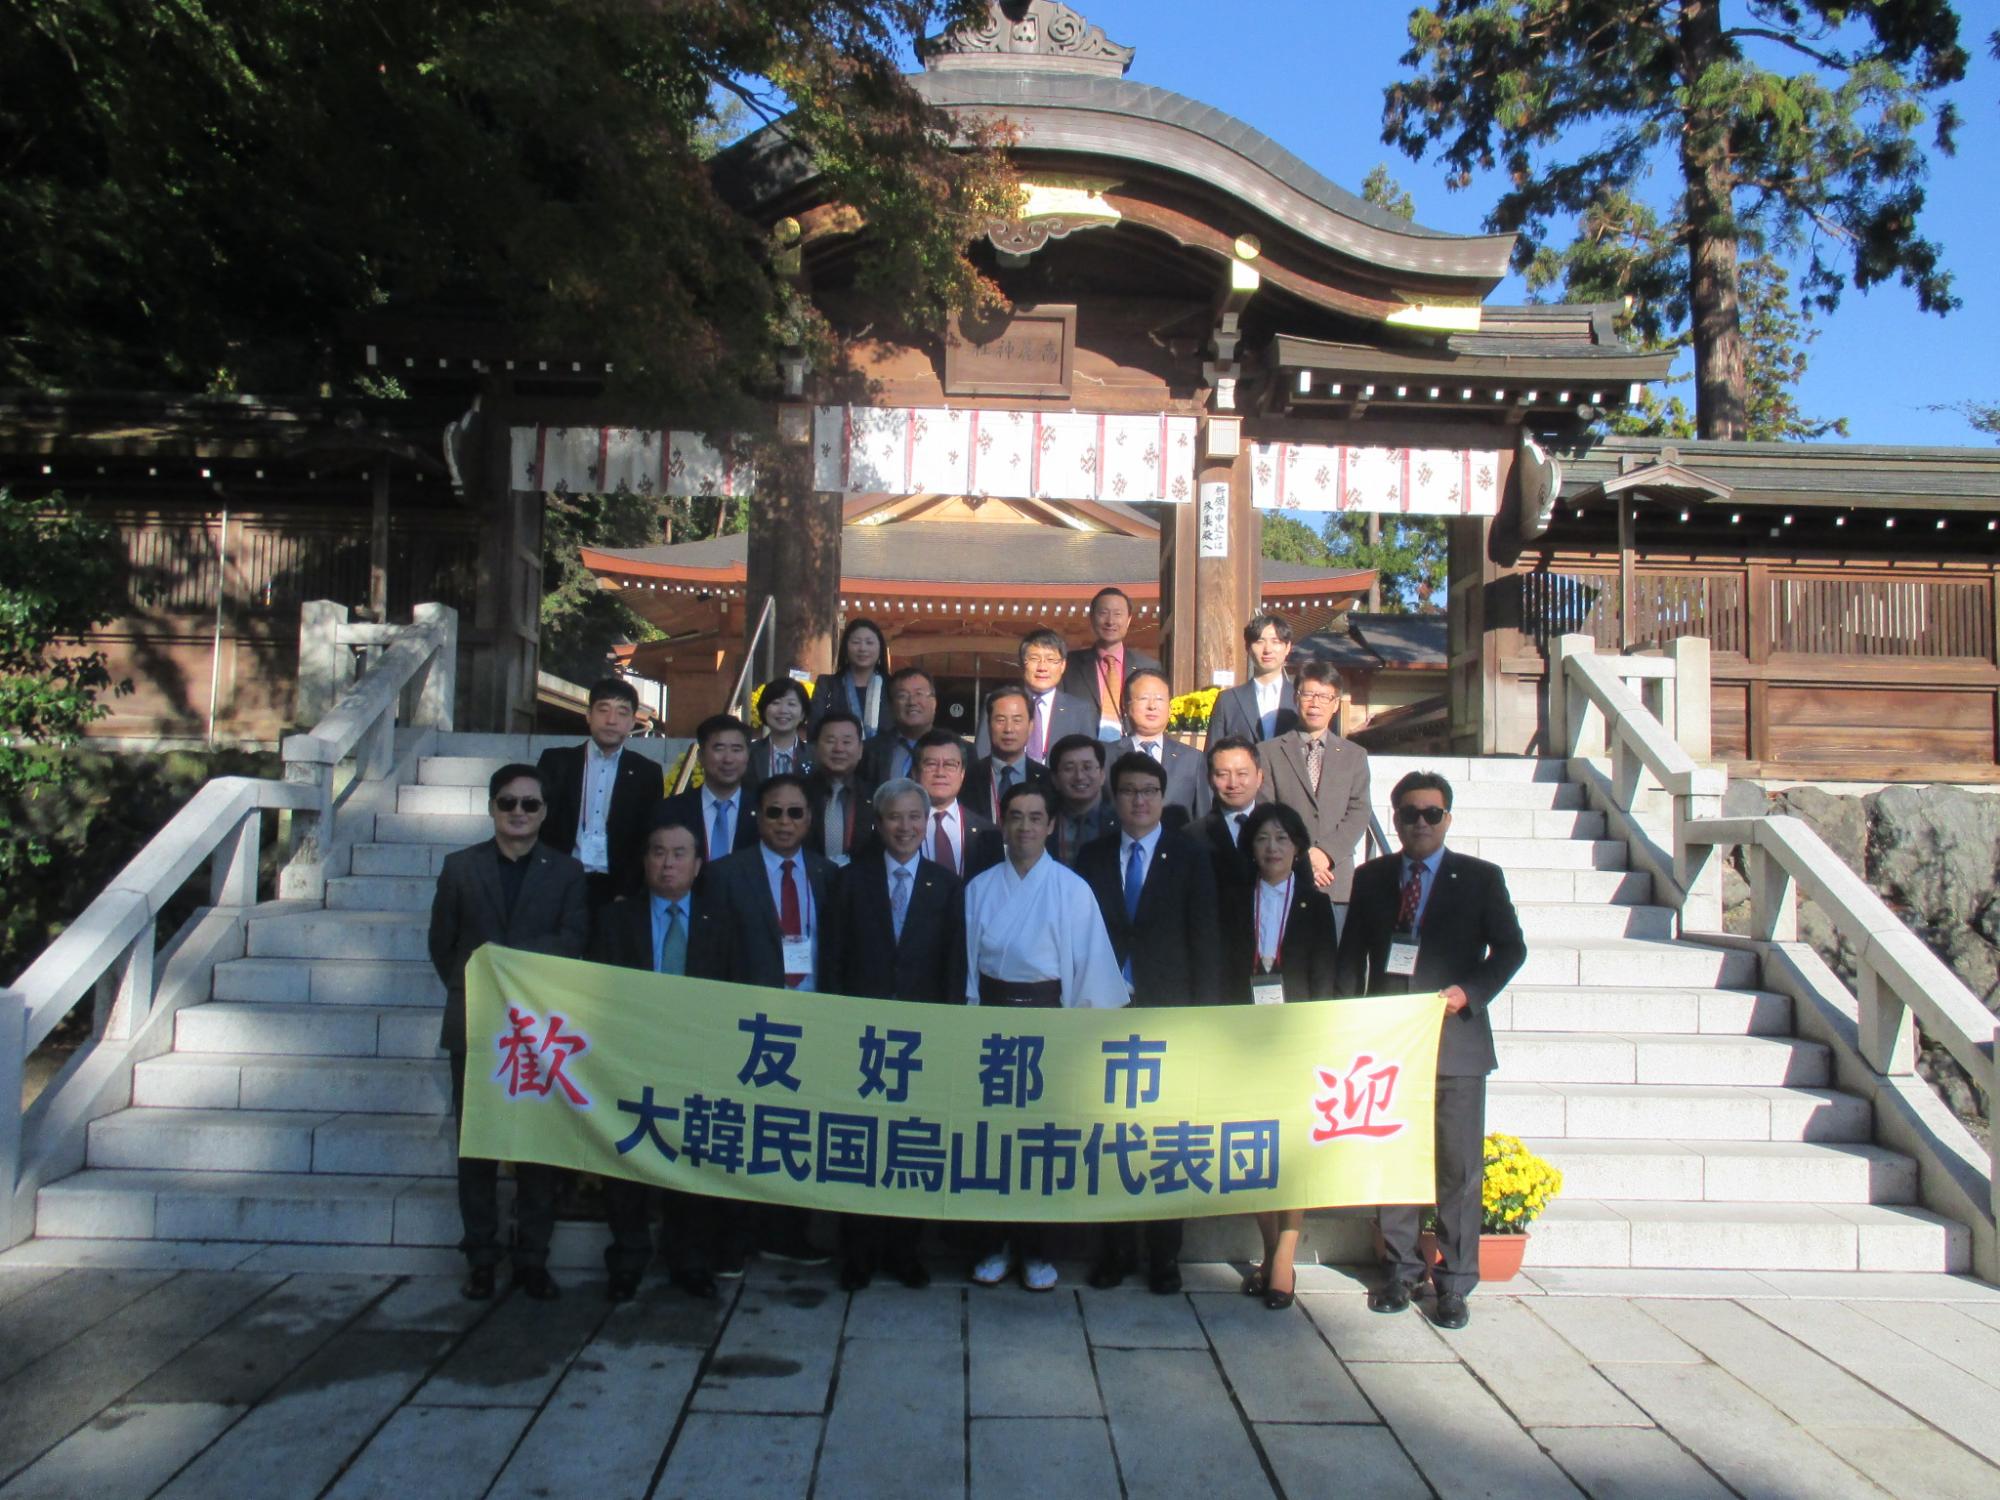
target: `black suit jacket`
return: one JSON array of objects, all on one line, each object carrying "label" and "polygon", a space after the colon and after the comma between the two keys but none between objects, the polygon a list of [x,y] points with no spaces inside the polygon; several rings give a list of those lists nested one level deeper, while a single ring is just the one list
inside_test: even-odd
[{"label": "black suit jacket", "polygon": [[[1094,707],[1100,704],[1099,653],[1094,644],[1089,648],[1069,654],[1059,686],[1062,691]],[[1162,665],[1158,660],[1133,648],[1129,643],[1124,646],[1124,676],[1128,678],[1132,672],[1143,669],[1160,670]]]},{"label": "black suit jacket", "polygon": [[[852,834],[844,851],[850,858],[870,843],[876,827],[876,819],[871,799],[872,783],[864,781],[857,773],[846,790],[846,797],[853,810]],[[807,847],[817,854],[825,851],[824,823],[831,787],[830,780],[817,770],[807,778],[807,798],[813,821],[807,837]]]},{"label": "black suit jacket", "polygon": [[[903,743],[892,723],[880,734],[866,743],[858,774],[873,786],[878,786],[900,774],[914,780],[914,753],[911,769],[899,772],[897,767]],[[968,765],[973,757],[968,747],[964,753]]]},{"label": "black suit jacket", "polygon": [[[1094,699],[1087,701],[1069,693],[1059,684],[1053,691],[1049,708],[1046,747],[1051,748],[1065,736],[1080,733],[1094,739],[1098,737],[1100,720]],[[982,712],[974,748],[974,755],[983,760],[991,751],[988,729]],[[1032,693],[1030,703],[1032,714]]]},{"label": "black suit jacket", "polygon": [[[1309,874],[1296,881],[1279,953],[1279,968],[1286,1002],[1332,999],[1337,995],[1336,930],[1331,904],[1326,895],[1311,884]],[[1251,882],[1234,884],[1222,890],[1223,934],[1228,981],[1237,1000],[1249,1003],[1257,953],[1255,921],[1259,882],[1252,878]]]},{"label": "black suit jacket", "polygon": [[438,1045],[448,1052],[463,1053],[467,1050],[464,971],[470,955],[485,943],[573,958],[583,957],[589,928],[584,869],[573,857],[539,844],[527,856],[529,863],[511,913],[507,911],[495,842],[490,839],[447,856],[436,883],[428,935],[429,956],[447,991]]},{"label": "black suit jacket", "polygon": [[[994,793],[994,768],[991,756],[982,756],[970,763],[959,797],[960,803],[975,812],[997,827],[999,811]],[[1046,785],[1048,778],[1047,767],[1041,762],[1024,756],[1023,764],[1027,781]]]},{"label": "black suit jacket", "polygon": [[1444,1018],[1437,1071],[1442,1076],[1483,1075],[1498,1066],[1487,1006],[1525,962],[1527,947],[1500,866],[1445,849],[1421,922],[1416,970],[1410,977],[1388,974],[1385,967],[1400,900],[1403,858],[1399,852],[1366,862],[1356,873],[1345,931],[1338,950],[1336,986],[1342,996],[1430,992],[1457,984],[1468,994],[1467,1007]]},{"label": "black suit jacket", "polygon": [[[961,839],[960,868],[954,870],[947,862],[937,861],[965,884],[1005,858],[1004,844],[997,825],[974,808],[961,801],[958,805]],[[933,858],[934,822],[931,809],[926,805],[927,822],[923,852],[926,858]]]},{"label": "black suit jacket", "polygon": [[728,851],[712,851],[708,849],[709,835],[701,788],[695,787],[661,800],[655,807],[650,827],[683,826],[694,832],[705,862],[710,863],[726,854],[757,846],[760,841],[754,792],[746,781],[738,794],[737,815],[733,820],[732,849]]},{"label": "black suit jacket", "polygon": [[[608,871],[621,893],[636,890],[643,880],[644,841],[651,827],[651,815],[664,790],[664,773],[659,764],[634,750],[620,754],[606,816]],[[540,841],[560,853],[575,853],[588,746],[580,745],[547,748],[538,759],[547,807]]]},{"label": "black suit jacket", "polygon": [[[771,748],[768,735],[757,738],[750,747],[749,766],[744,783],[745,789],[753,794],[771,774]],[[794,774],[806,774],[812,769],[812,743],[805,738],[802,725],[799,742],[794,751],[792,769]]]},{"label": "black suit jacket", "polygon": [[[840,672],[819,673],[813,681],[807,731],[809,737],[826,714],[837,708],[844,709],[849,707]],[[893,723],[887,674],[877,672],[876,679],[881,686],[874,716],[868,713],[868,689],[863,689],[860,715],[864,723],[863,739],[871,738]]]},{"label": "black suit jacket", "polygon": [[[738,851],[705,867],[700,889],[721,922],[717,978],[737,983],[784,989],[785,985],[780,917],[771,893],[761,846]],[[802,852],[816,938],[814,988],[824,988],[820,975],[825,959],[827,901],[834,867],[820,855],[807,851]]]},{"label": "black suit jacket", "polygon": [[895,937],[886,852],[877,844],[835,873],[828,898],[822,966],[822,989],[854,997],[962,1004],[966,993],[963,884],[950,870],[924,857],[920,860],[900,941]]},{"label": "black suit jacket", "polygon": [[[1161,736],[1161,765],[1166,774],[1166,806],[1181,813],[1180,825],[1184,826],[1206,814],[1212,800],[1212,790],[1208,782],[1206,759],[1203,753],[1167,734]],[[1111,761],[1137,747],[1135,739],[1128,734],[1107,750]]]},{"label": "black suit jacket", "polygon": [[[589,956],[594,962],[653,972],[654,953],[650,894],[643,890],[636,895],[622,897],[599,914]],[[713,903],[697,890],[688,897],[688,939],[685,975],[694,978],[720,978],[722,928],[713,909]]]},{"label": "black suit jacket", "polygon": [[1217,891],[1210,857],[1202,846],[1181,833],[1163,827],[1147,871],[1135,922],[1126,918],[1120,850],[1122,835],[1115,831],[1093,842],[1081,852],[1074,870],[1092,887],[1118,960],[1132,962],[1133,1005],[1223,1004],[1232,994],[1224,980]]},{"label": "black suit jacket", "polygon": [[1229,887],[1246,883],[1254,878],[1253,870],[1248,851],[1237,844],[1226,821],[1229,815],[1220,804],[1215,804],[1184,831],[1209,849],[1219,892],[1226,894]]},{"label": "black suit jacket", "polygon": [[1311,791],[1305,771],[1303,733],[1295,731],[1258,745],[1263,777],[1257,800],[1291,806],[1303,819],[1313,845],[1324,851],[1332,862],[1336,880],[1328,893],[1334,902],[1349,901],[1356,853],[1363,843],[1371,814],[1369,761],[1365,750],[1329,731],[1326,737],[1319,789]]},{"label": "black suit jacket", "polygon": [[[1266,739],[1257,709],[1254,684],[1247,682],[1226,689],[1218,695],[1208,726],[1209,744],[1234,734],[1258,744]],[[1291,677],[1282,678],[1279,706],[1275,718],[1274,738],[1298,727],[1295,690]]]}]

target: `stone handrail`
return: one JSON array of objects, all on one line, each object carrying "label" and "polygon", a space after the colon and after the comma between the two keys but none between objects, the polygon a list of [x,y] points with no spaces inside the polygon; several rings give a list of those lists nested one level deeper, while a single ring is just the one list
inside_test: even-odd
[{"label": "stone handrail", "polygon": [[[162,911],[205,864],[210,873],[208,928],[198,949],[208,963],[243,952],[242,917],[257,902],[263,814],[274,809],[292,815],[291,862],[281,874],[281,896],[321,896],[336,809],[335,772],[351,756],[356,771],[347,788],[386,777],[394,765],[394,732],[405,689],[414,689],[416,723],[448,731],[451,725],[457,632],[455,612],[442,605],[418,605],[411,627],[363,626],[382,649],[370,667],[308,733],[284,740],[285,780],[224,776],[205,783],[0,998],[0,1249],[28,1234],[39,1175],[22,1171],[40,1143],[31,1138],[38,1122],[54,1134],[78,1135],[103,1097],[106,1065],[81,1070],[94,1097],[77,1104],[54,1096],[74,1081],[68,1069],[26,1116],[20,1108],[25,1060],[76,1005],[95,992],[92,1053],[122,1050],[128,1076],[131,1044],[149,1029],[163,989],[157,927]],[[180,988],[205,999],[205,971],[197,964]],[[174,955],[187,954],[177,937]]]},{"label": "stone handrail", "polygon": [[[1722,770],[1704,767],[1625,683],[1632,677],[1653,678],[1666,658],[1599,657],[1589,637],[1569,636],[1559,643],[1549,679],[1550,733],[1604,807],[1614,832],[1629,842],[1636,863],[1653,868],[1657,900],[1677,908],[1684,938],[1788,955],[1787,969],[1798,970],[1797,900],[1812,899],[1854,956],[1856,983],[1832,998],[1839,1015],[1824,1035],[1837,1048],[1850,1047],[1871,1076],[1877,1111],[1898,1110],[1895,1127],[1930,1156],[1925,1181],[1950,1177],[1950,1151],[1936,1148],[1899,1087],[1916,1075],[1916,1028],[1952,1053],[1987,1101],[1988,1145],[1984,1176],[1958,1202],[1985,1220],[1974,1224],[1975,1262],[1989,1278],[2000,1273],[2000,1174],[1993,1152],[2000,1021],[1868,885],[1801,820],[1787,816],[1722,817],[1719,798],[1727,782]],[[1747,938],[1724,932],[1721,880],[1728,853],[1741,848],[1750,892],[1751,928]],[[1647,777],[1671,798],[1669,861],[1639,815]],[[1588,760],[1609,748],[1613,772],[1592,782]],[[1802,976],[1814,999],[1837,980],[1820,965],[1820,975]],[[1694,708],[1705,740],[1706,704]]]}]

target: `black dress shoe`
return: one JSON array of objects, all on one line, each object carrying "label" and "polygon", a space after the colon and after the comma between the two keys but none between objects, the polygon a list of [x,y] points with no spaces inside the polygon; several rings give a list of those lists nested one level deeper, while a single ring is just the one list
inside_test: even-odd
[{"label": "black dress shoe", "polygon": [[1154,1294],[1169,1295],[1180,1293],[1183,1285],[1181,1272],[1177,1261],[1166,1261],[1151,1265],[1149,1277],[1149,1288]]},{"label": "black dress shoe", "polygon": [[631,1300],[637,1295],[640,1279],[639,1273],[630,1271],[617,1271],[610,1274],[607,1286],[607,1300],[613,1303],[623,1303]]},{"label": "black dress shoe", "polygon": [[911,1289],[923,1289],[931,1283],[931,1273],[921,1260],[913,1256],[891,1260],[886,1269],[905,1287]]},{"label": "black dress shoe", "polygon": [[872,1279],[872,1268],[864,1263],[850,1260],[843,1263],[840,1275],[840,1283],[843,1290],[854,1292],[868,1287]]},{"label": "black dress shoe", "polygon": [[1374,1312],[1386,1314],[1405,1312],[1411,1304],[1410,1288],[1399,1280],[1392,1280],[1388,1285],[1370,1292],[1368,1298],[1369,1309]]},{"label": "black dress shoe", "polygon": [[543,1302],[556,1300],[560,1295],[559,1288],[546,1268],[538,1266],[516,1267],[513,1277],[513,1284],[529,1299]]},{"label": "black dress shoe", "polygon": [[826,1265],[832,1258],[829,1254],[816,1248],[801,1233],[776,1239],[759,1247],[759,1253],[766,1258],[804,1266]]},{"label": "black dress shoe", "polygon": [[1103,1258],[1093,1265],[1087,1276],[1088,1285],[1096,1289],[1107,1290],[1120,1286],[1126,1277],[1134,1268],[1121,1258]]},{"label": "black dress shoe", "polygon": [[745,1274],[747,1263],[747,1253],[740,1249],[727,1249],[718,1253],[712,1274],[718,1279],[733,1280],[742,1278]]},{"label": "black dress shoe", "polygon": [[1285,1310],[1293,1306],[1295,1301],[1295,1289],[1282,1291],[1270,1290],[1265,1293],[1264,1305],[1267,1309],[1275,1311]]},{"label": "black dress shoe", "polygon": [[699,1299],[714,1299],[717,1294],[716,1277],[708,1271],[700,1269],[684,1269],[670,1273],[671,1283],[689,1296]]},{"label": "black dress shoe", "polygon": [[467,1276],[461,1287],[461,1295],[464,1299],[474,1301],[490,1301],[495,1293],[495,1272],[493,1266],[476,1266],[469,1268]]},{"label": "black dress shoe", "polygon": [[1260,1266],[1255,1268],[1245,1276],[1240,1289],[1243,1295],[1251,1297],[1261,1297],[1267,1294],[1268,1289],[1265,1270]]},{"label": "black dress shoe", "polygon": [[1466,1298],[1461,1294],[1440,1292],[1430,1318],[1435,1326],[1450,1330],[1464,1329],[1469,1323],[1469,1311]]}]

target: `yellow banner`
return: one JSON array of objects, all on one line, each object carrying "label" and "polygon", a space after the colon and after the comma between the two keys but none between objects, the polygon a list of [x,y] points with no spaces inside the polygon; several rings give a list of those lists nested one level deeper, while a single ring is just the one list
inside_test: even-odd
[{"label": "yellow banner", "polygon": [[864,1000],[677,978],[486,946],[467,966],[469,1056],[460,1148],[467,1156],[534,1161],[714,1195],[834,1211],[946,1220],[1095,1222],[1432,1200],[1434,1071],[1443,1005],[1435,994],[1287,1005],[1105,1010],[990,1008]]}]

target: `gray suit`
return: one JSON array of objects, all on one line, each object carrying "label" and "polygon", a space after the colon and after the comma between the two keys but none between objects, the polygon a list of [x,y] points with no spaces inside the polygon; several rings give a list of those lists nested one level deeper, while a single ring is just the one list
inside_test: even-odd
[{"label": "gray suit", "polygon": [[1257,800],[1288,805],[1302,817],[1314,847],[1321,849],[1333,862],[1335,881],[1327,894],[1336,905],[1349,902],[1357,850],[1365,835],[1370,815],[1370,772],[1366,751],[1330,731],[1326,733],[1319,789],[1311,790],[1306,772],[1303,730],[1294,730],[1257,746],[1264,777]]}]

